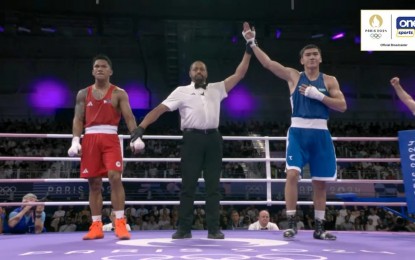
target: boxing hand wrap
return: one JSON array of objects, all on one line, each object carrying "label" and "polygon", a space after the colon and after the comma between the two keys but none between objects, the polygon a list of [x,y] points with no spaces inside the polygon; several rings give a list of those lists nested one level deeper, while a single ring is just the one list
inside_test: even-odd
[{"label": "boxing hand wrap", "polygon": [[255,38],[255,31],[247,30],[249,31],[242,31],[242,34],[247,43],[246,44],[246,50],[245,50],[248,54],[252,55],[253,53],[252,47],[257,46],[257,42]]},{"label": "boxing hand wrap", "polygon": [[133,142],[139,138],[141,139],[145,131],[145,129],[139,126],[131,132],[131,142]]},{"label": "boxing hand wrap", "polygon": [[133,152],[144,149],[145,147],[145,145],[141,138],[143,136],[145,129],[139,126],[131,132],[131,138],[130,147]]},{"label": "boxing hand wrap", "polygon": [[71,157],[78,155],[79,155],[81,150],[80,137],[76,136],[74,136],[72,140],[72,144],[68,151],[68,155]]},{"label": "boxing hand wrap", "polygon": [[321,101],[322,101],[325,96],[324,94],[320,92],[317,88],[311,85],[305,89],[304,95],[307,97]]},{"label": "boxing hand wrap", "polygon": [[247,30],[249,31],[243,31],[242,34],[247,43],[247,47],[249,45],[251,47],[257,46],[257,43],[255,39],[255,31]]}]

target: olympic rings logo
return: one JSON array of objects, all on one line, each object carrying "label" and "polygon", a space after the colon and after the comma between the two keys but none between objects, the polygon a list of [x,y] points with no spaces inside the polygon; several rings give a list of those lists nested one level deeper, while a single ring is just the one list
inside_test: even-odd
[{"label": "olympic rings logo", "polygon": [[9,195],[15,193],[17,190],[16,186],[2,186],[4,187],[0,187],[0,195]]},{"label": "olympic rings logo", "polygon": [[379,39],[383,36],[382,35],[381,33],[371,33],[370,36],[371,38],[375,39]]}]

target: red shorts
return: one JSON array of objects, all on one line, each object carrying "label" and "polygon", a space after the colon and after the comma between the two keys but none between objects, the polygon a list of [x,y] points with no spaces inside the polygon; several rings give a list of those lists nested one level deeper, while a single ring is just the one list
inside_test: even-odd
[{"label": "red shorts", "polygon": [[82,140],[82,148],[81,163],[80,167],[81,171],[80,177],[83,178],[104,177],[108,177],[108,171],[116,171],[121,173],[123,169],[123,163],[120,142],[119,138],[117,134],[107,134],[96,133],[92,134],[85,134]]}]

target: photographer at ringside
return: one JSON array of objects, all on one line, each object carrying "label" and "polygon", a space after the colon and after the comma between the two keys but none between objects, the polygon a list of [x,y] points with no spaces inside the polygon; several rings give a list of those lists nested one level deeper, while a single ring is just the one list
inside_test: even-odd
[{"label": "photographer at ringside", "polygon": [[36,234],[41,233],[46,231],[44,224],[46,216],[44,209],[44,205],[33,205],[32,202],[38,202],[37,196],[32,193],[28,193],[23,197],[22,202],[24,203],[21,207],[17,208],[10,212],[8,219],[8,226],[4,232],[16,234],[32,233]]}]

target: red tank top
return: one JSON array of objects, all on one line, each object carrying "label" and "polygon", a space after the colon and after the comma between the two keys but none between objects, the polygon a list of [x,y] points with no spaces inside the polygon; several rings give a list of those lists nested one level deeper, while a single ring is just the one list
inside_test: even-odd
[{"label": "red tank top", "polygon": [[117,86],[111,85],[103,99],[97,100],[93,97],[92,92],[93,86],[89,86],[87,92],[87,96],[85,102],[85,127],[89,127],[99,125],[109,125],[118,126],[121,118],[121,113],[117,111],[117,109],[113,107],[111,97],[113,91]]}]

